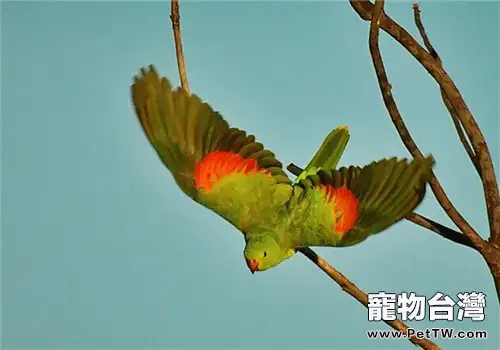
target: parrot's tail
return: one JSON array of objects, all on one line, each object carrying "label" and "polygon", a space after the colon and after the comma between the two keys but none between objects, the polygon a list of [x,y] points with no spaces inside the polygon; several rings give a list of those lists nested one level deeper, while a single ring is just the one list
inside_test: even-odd
[{"label": "parrot's tail", "polygon": [[314,174],[321,169],[329,170],[336,168],[350,138],[349,130],[347,126],[339,126],[330,132],[325,139],[309,163],[301,174],[295,179],[295,183],[308,176]]}]

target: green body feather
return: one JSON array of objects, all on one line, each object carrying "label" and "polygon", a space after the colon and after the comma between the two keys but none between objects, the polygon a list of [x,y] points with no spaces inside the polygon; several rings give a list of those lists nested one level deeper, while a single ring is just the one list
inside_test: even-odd
[{"label": "green body feather", "polygon": [[[308,246],[325,246],[340,247],[354,245],[398,222],[416,208],[424,197],[427,183],[431,180],[433,157],[410,161],[393,158],[374,162],[364,167],[344,167],[335,169],[349,139],[348,128],[338,127],[329,134],[303,173],[292,183],[285,173],[279,160],[251,135],[235,128],[230,128],[227,122],[207,104],[194,95],[189,95],[180,89],[173,91],[167,79],[159,77],[154,68],[142,70],[132,86],[132,97],[138,118],[149,141],[184,193],[200,204],[210,209],[228,221],[243,233],[246,243],[244,251],[245,259],[258,262],[258,269],[262,271],[277,265],[294,254],[296,248]],[[247,159],[254,159],[262,171],[246,174],[235,172],[224,177],[209,190],[197,189],[195,185],[195,166],[213,151],[231,152]],[[328,202],[318,185],[330,185],[335,188],[344,186],[352,192],[358,201],[358,219],[348,233],[335,233],[335,221],[339,213],[335,213],[333,204]]]}]

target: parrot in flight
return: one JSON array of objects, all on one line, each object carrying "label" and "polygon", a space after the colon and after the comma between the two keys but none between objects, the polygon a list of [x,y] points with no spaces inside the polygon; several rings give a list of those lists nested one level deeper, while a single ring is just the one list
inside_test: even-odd
[{"label": "parrot in flight", "polygon": [[285,173],[281,162],[253,136],[238,128],[230,127],[220,114],[194,94],[187,93],[180,87],[174,90],[168,79],[159,76],[152,64],[135,76],[131,88],[132,101],[139,121],[150,143],[183,192],[192,199],[225,219],[242,233],[245,241],[243,254],[250,272],[264,271],[274,267],[294,255],[299,248],[314,246],[346,247],[357,244],[397,223],[414,210],[424,199],[427,184],[431,179],[434,162],[432,156],[412,160],[392,158],[375,161],[365,166],[336,167],[349,139],[348,127],[340,126],[330,133],[303,172],[293,182]]}]

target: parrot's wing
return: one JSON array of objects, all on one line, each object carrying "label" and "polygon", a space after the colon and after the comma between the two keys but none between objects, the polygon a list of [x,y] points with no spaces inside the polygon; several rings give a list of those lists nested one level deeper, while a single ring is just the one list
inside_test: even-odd
[{"label": "parrot's wing", "polygon": [[182,191],[197,202],[209,208],[230,222],[244,233],[264,215],[271,215],[272,209],[281,208],[290,197],[292,191],[291,182],[282,168],[282,163],[276,159],[273,153],[265,149],[261,143],[255,142],[255,137],[235,128],[230,128],[227,122],[207,104],[194,94],[190,95],[180,88],[173,90],[167,78],[160,78],[154,67],[150,65],[149,69],[142,69],[140,75],[136,76],[131,88],[133,103],[140,123],[147,137],[162,161],[172,174]]},{"label": "parrot's wing", "polygon": [[303,230],[293,233],[291,239],[295,247],[316,246],[350,246],[365,240],[368,236],[381,232],[402,219],[413,211],[421,202],[425,195],[427,183],[431,180],[434,159],[430,156],[421,160],[413,160],[409,162],[405,159],[399,160],[395,158],[379,160],[361,168],[356,166],[344,167],[337,170],[321,170],[316,174],[309,176],[297,184],[298,188],[294,189],[295,209],[297,214],[304,218]]}]

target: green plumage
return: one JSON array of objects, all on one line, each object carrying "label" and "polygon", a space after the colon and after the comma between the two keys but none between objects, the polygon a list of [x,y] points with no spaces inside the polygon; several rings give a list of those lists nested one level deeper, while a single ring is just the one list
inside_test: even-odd
[{"label": "green plumage", "polygon": [[350,137],[347,126],[340,126],[330,132],[325,139],[320,147],[302,173],[294,180],[293,185],[309,176],[312,176],[321,170],[325,169],[327,170],[336,168],[341,157],[346,147]]},{"label": "green plumage", "polygon": [[[293,255],[296,248],[308,246],[348,246],[356,244],[396,223],[414,210],[424,198],[427,182],[431,180],[432,157],[410,161],[393,158],[380,160],[363,167],[352,166],[335,169],[349,139],[348,129],[341,126],[330,133],[302,174],[293,183],[287,176],[274,154],[244,131],[230,127],[220,115],[195,95],[189,95],[179,88],[174,91],[166,78],[160,78],[152,66],[148,69],[143,69],[132,85],[132,98],[138,118],[147,137],[162,161],[172,174],[177,184],[189,197],[223,217],[243,233],[246,242],[244,255],[251,270],[267,270]],[[357,205],[357,219],[347,232],[336,232],[336,221],[341,219],[345,213],[336,210],[337,196],[333,202],[326,199],[324,190],[318,186],[326,186],[333,189],[346,188],[354,195]],[[223,157],[228,154],[238,154],[232,164]],[[219,157],[209,163],[207,155],[215,155]],[[206,189],[199,184],[211,184]]]}]

